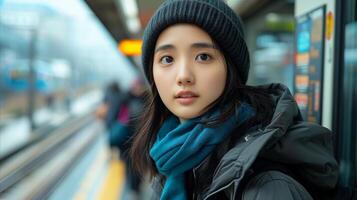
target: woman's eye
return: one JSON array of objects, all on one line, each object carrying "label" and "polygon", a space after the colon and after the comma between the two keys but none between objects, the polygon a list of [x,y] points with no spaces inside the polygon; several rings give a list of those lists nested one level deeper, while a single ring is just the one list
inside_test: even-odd
[{"label": "woman's eye", "polygon": [[209,61],[211,58],[211,56],[207,54],[203,53],[205,54],[201,54],[196,57],[196,60],[201,61]]},{"label": "woman's eye", "polygon": [[161,58],[160,61],[162,64],[169,64],[173,62],[173,58],[170,56],[165,56]]}]

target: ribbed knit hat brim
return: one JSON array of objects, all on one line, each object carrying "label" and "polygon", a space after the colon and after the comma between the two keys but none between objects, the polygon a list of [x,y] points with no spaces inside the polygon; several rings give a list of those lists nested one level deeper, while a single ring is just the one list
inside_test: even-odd
[{"label": "ribbed knit hat brim", "polygon": [[156,42],[161,32],[168,27],[175,24],[184,23],[188,23],[193,24],[199,27],[209,34],[213,40],[217,43],[221,50],[233,63],[238,69],[239,77],[243,84],[246,83],[248,75],[250,62],[249,61],[249,53],[244,38],[244,34],[242,22],[237,14],[221,0],[168,0],[161,5],[149,22],[144,32],[142,51],[142,62],[145,74],[149,82],[153,82],[149,78],[150,70],[151,70]]}]

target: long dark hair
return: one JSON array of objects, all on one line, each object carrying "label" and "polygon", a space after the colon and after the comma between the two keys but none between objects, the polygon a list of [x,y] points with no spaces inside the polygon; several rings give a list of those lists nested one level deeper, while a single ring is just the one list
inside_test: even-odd
[{"label": "long dark hair", "polygon": [[[224,108],[220,117],[206,122],[208,126],[213,126],[220,123],[225,120],[234,113],[236,107],[240,105],[243,102],[247,103],[255,109],[256,115],[250,120],[242,125],[241,127],[248,128],[258,124],[264,125],[270,122],[273,112],[273,102],[269,95],[272,91],[258,87],[250,86],[241,83],[238,74],[237,66],[234,66],[232,61],[226,56],[225,57],[227,68],[227,76],[225,89],[222,94],[213,104],[212,109],[217,107]],[[145,102],[144,111],[139,122],[138,130],[134,138],[130,152],[134,168],[143,175],[148,172],[149,172],[151,178],[158,174],[156,167],[149,154],[150,149],[154,142],[155,142],[157,133],[163,122],[170,113],[163,103],[154,84],[152,69],[148,77],[151,91],[148,91],[145,96]]]}]

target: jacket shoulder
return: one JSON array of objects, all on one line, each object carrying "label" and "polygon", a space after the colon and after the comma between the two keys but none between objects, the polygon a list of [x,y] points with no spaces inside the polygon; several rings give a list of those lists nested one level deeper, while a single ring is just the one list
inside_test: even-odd
[{"label": "jacket shoulder", "polygon": [[290,165],[298,166],[294,171],[301,177],[304,182],[322,189],[330,189],[335,187],[338,177],[338,164],[334,157],[333,146],[333,135],[330,130],[317,124],[306,122],[297,122],[290,126],[287,131],[276,143],[271,145],[260,154],[265,158]]}]

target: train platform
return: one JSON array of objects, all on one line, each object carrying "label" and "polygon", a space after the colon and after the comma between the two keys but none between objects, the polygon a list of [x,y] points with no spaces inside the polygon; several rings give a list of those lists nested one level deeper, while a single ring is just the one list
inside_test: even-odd
[{"label": "train platform", "polygon": [[81,159],[55,191],[50,195],[49,199],[58,200],[64,199],[85,200],[85,199],[90,200],[116,200],[120,199],[127,200],[134,200],[145,199],[144,197],[150,196],[152,192],[148,183],[142,184],[141,190],[141,194],[136,195],[128,189],[126,178],[125,163],[120,158],[120,152],[111,150],[107,146],[106,139],[103,134],[97,141],[90,151],[83,157]]},{"label": "train platform", "polygon": [[2,161],[0,169],[0,199],[65,199],[92,199],[115,200],[122,199],[135,200],[150,196],[152,192],[148,183],[142,183],[139,196],[129,190],[126,181],[125,163],[120,158],[120,153],[116,150],[111,150],[108,145],[108,138],[102,123],[91,116],[85,116],[84,118],[78,119],[71,122],[68,126],[58,129],[51,133],[41,140],[26,148],[26,151],[20,152],[7,159]]}]

